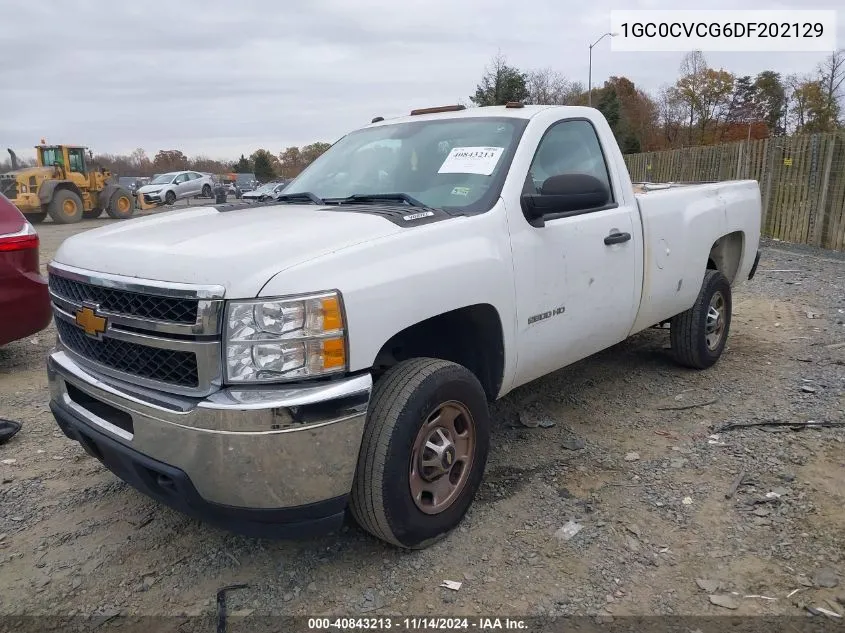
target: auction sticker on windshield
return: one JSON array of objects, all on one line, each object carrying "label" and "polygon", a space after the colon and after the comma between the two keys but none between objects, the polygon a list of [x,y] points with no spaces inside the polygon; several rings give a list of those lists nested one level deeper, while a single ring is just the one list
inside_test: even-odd
[{"label": "auction sticker on windshield", "polygon": [[504,150],[504,147],[453,147],[437,173],[451,173],[476,174],[488,176],[492,174]]}]

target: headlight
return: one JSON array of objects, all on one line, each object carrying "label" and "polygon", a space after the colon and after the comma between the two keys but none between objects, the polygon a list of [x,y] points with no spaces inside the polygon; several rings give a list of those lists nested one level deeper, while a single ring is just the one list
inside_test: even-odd
[{"label": "headlight", "polygon": [[21,193],[28,193],[28,188],[27,186],[22,184],[21,186],[20,184],[20,189]]},{"label": "headlight", "polygon": [[152,194],[156,194],[160,192],[162,190],[160,189],[153,189],[155,190],[150,190],[143,193]]},{"label": "headlight", "polygon": [[225,350],[226,382],[232,383],[280,381],[320,376],[342,372],[347,369],[346,336],[340,295],[336,291],[283,299],[259,299],[229,302],[227,306]]}]

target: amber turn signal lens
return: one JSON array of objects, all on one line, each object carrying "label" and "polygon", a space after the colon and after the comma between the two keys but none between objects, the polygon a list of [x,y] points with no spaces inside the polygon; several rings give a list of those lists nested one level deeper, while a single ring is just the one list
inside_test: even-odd
[{"label": "amber turn signal lens", "polygon": [[345,366],[346,362],[344,342],[342,338],[324,339],[322,348],[323,356],[323,369],[334,369]]},{"label": "amber turn signal lens", "polygon": [[339,300],[336,296],[332,296],[321,299],[321,307],[323,314],[323,331],[329,332],[331,331],[343,329],[343,322]]}]

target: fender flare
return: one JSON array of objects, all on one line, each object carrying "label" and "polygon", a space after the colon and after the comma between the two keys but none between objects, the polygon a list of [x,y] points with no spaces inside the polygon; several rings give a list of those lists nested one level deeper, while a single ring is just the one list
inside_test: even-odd
[{"label": "fender flare", "polygon": [[42,206],[50,203],[54,195],[55,189],[68,189],[74,192],[81,198],[83,198],[82,193],[79,189],[73,182],[66,180],[46,180],[38,187],[38,194],[39,200]]}]

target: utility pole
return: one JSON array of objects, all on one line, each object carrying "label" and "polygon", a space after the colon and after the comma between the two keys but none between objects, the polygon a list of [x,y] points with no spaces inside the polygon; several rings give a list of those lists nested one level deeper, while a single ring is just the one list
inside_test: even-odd
[{"label": "utility pole", "polygon": [[589,55],[588,78],[588,106],[592,107],[591,106],[592,88],[591,73],[592,55],[592,51],[593,47],[597,45],[601,40],[608,36],[613,37],[618,34],[614,32],[606,32],[594,42],[589,45]]}]

